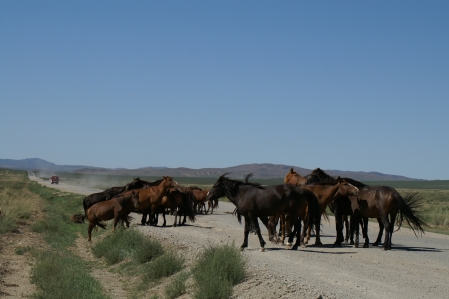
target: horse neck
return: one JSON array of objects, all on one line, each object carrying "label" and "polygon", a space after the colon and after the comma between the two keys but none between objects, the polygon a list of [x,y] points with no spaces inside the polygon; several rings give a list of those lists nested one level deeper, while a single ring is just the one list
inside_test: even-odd
[{"label": "horse neck", "polygon": [[320,203],[321,207],[326,206],[333,200],[336,193],[337,193],[339,189],[339,185],[338,183],[334,185],[306,185],[305,188],[313,192],[317,198],[319,203]]}]

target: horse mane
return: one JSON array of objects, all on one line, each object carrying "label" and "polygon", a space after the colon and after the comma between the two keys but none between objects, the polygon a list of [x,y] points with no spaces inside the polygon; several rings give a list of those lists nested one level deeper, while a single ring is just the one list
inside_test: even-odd
[{"label": "horse mane", "polygon": [[237,191],[237,189],[241,186],[251,186],[260,189],[266,189],[258,183],[254,183],[248,182],[249,178],[253,175],[251,174],[253,173],[249,174],[245,177],[245,181],[234,180],[224,176],[227,174],[223,174],[219,179],[221,182],[226,191],[233,195],[236,195]]},{"label": "horse mane", "polygon": [[303,177],[307,180],[308,183],[312,183],[317,181],[320,182],[332,182],[336,179],[327,174],[322,170],[320,168],[316,168],[309,174]]},{"label": "horse mane", "polygon": [[250,173],[245,177],[244,184],[247,185],[248,185],[259,188],[260,189],[265,189],[261,184],[257,183],[253,183],[248,181],[251,176],[252,178],[253,174],[254,173]]},{"label": "horse mane", "polygon": [[187,187],[187,189],[192,190],[196,190],[203,191],[203,189],[197,186],[191,186]]},{"label": "horse mane", "polygon": [[342,179],[354,186],[358,188],[361,188],[369,186],[359,181],[349,178],[340,178]]}]

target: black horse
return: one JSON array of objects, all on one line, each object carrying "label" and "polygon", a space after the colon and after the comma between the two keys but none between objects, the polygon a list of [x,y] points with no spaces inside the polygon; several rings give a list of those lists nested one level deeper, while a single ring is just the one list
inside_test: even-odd
[{"label": "black horse", "polygon": [[224,176],[228,174],[222,174],[207,195],[207,199],[214,198],[218,198],[226,196],[236,207],[239,222],[241,222],[240,215],[245,218],[244,241],[240,248],[242,250],[248,246],[248,235],[252,224],[254,225],[261,246],[260,250],[264,251],[265,242],[261,235],[258,218],[265,218],[285,212],[290,216],[295,226],[295,230],[297,234],[297,241],[294,248],[296,248],[300,239],[299,235],[301,224],[301,220],[298,216],[300,210],[308,210],[307,224],[313,226],[316,218],[319,213],[317,200],[313,193],[307,190],[303,190],[297,186],[291,185],[262,186],[256,183],[249,183],[248,178],[253,174],[250,174],[246,177],[245,182],[230,179]]}]

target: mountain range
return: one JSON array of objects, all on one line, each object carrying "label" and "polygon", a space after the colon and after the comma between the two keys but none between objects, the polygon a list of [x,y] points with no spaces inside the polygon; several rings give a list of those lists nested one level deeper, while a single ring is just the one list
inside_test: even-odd
[{"label": "mountain range", "polygon": [[[122,175],[139,176],[157,176],[168,175],[174,177],[218,177],[225,173],[230,173],[230,176],[237,179],[245,177],[249,173],[253,173],[253,177],[262,179],[283,178],[288,172],[292,168],[300,174],[304,176],[312,172],[314,170],[291,165],[271,164],[267,163],[259,164],[247,164],[224,168],[208,168],[194,169],[181,167],[177,168],[159,167],[147,167],[135,169],[115,168],[103,168],[80,165],[58,165],[39,158],[29,158],[20,160],[4,159],[0,159],[0,168],[27,170],[44,170],[56,172],[71,172],[85,174]],[[322,169],[328,174],[335,177],[339,176],[343,177],[347,177],[362,181],[402,181],[417,180],[409,177],[373,172],[349,171]]]}]

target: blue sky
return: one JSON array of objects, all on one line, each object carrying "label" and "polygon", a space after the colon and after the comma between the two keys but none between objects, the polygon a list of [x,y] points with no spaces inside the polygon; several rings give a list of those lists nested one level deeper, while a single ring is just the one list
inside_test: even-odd
[{"label": "blue sky", "polygon": [[232,166],[250,163],[271,163],[302,167],[358,171],[373,171],[425,179],[449,179],[449,1],[7,1],[1,0],[0,8],[0,159],[41,158],[57,164],[133,168],[156,166],[199,168]]}]

